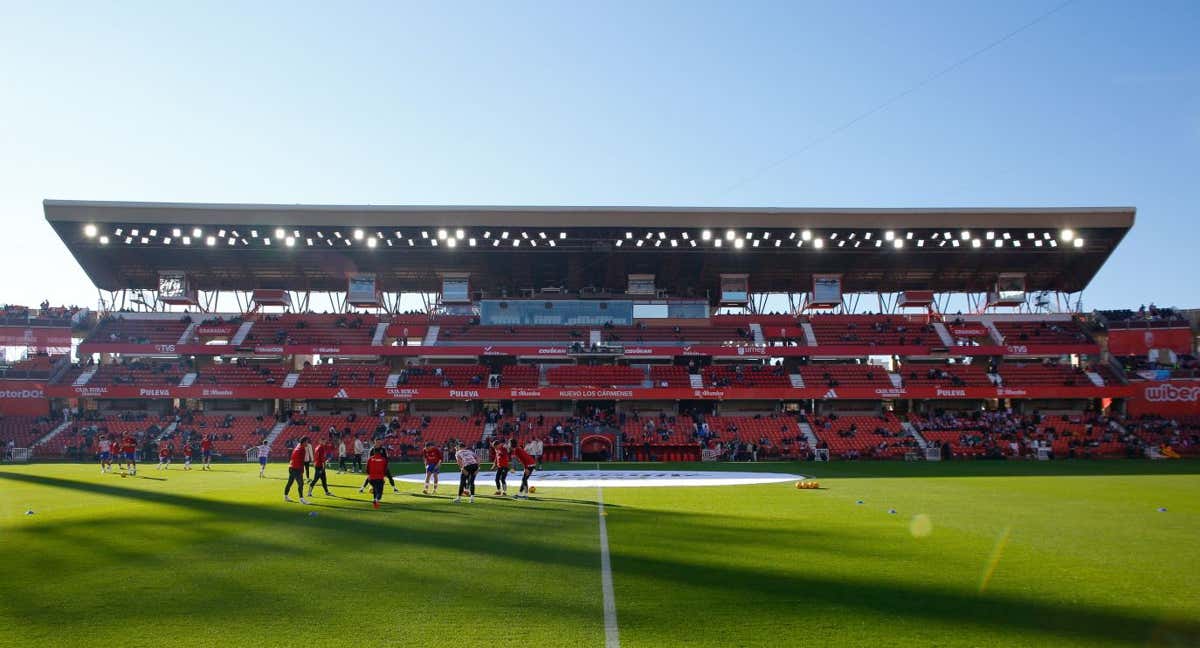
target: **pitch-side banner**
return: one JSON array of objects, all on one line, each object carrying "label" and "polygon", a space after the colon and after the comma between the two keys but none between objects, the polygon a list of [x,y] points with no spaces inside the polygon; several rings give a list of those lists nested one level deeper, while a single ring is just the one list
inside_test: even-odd
[{"label": "pitch-side banner", "polygon": [[[568,344],[555,345],[407,346],[340,345],[270,345],[248,346],[188,344],[157,344],[143,345],[120,343],[89,342],[80,345],[80,353],[112,353],[168,356],[181,355],[213,356],[218,355],[247,355],[272,356],[318,354],[326,356],[421,356],[437,358],[495,356],[538,357],[567,357],[588,355],[573,353]],[[782,346],[714,346],[708,345],[660,346],[644,345],[624,347],[620,355],[627,357],[670,357],[696,355],[724,358],[752,357],[769,358],[804,356],[829,357],[859,357],[865,355],[927,356],[933,352],[930,345],[896,345],[874,346],[859,345]],[[1007,345],[955,347],[951,356],[1014,356],[1099,355],[1099,347],[1093,344],[1011,344]],[[417,341],[415,334],[408,339],[413,342]]]},{"label": "pitch-side banner", "polygon": [[48,414],[49,408],[45,383],[38,381],[2,380],[0,384],[0,413],[7,415],[34,416],[44,416]]},{"label": "pitch-side banner", "polygon": [[456,387],[324,387],[286,388],[276,385],[222,387],[218,385],[185,387],[118,385],[93,386],[51,385],[46,388],[50,396],[67,398],[230,399],[357,400],[692,400],[796,400],[963,399],[972,400],[1006,398],[1064,399],[1126,397],[1132,392],[1128,386],[1032,387],[976,387],[954,388],[919,387],[907,388],[839,387],[779,388],[718,388],[706,389],[682,388],[563,387],[514,388]]},{"label": "pitch-side banner", "polygon": [[1168,349],[1178,354],[1192,354],[1192,335],[1190,330],[1185,328],[1174,328],[1172,329],[1150,329],[1110,330],[1108,337],[1108,343],[1110,354],[1118,356],[1145,355],[1152,349]]},{"label": "pitch-side banner", "polygon": [[71,348],[71,330],[66,327],[26,327],[0,326],[0,346],[36,347],[41,348]]},{"label": "pitch-side banner", "polygon": [[1200,380],[1174,380],[1170,381],[1137,383],[1131,386],[1134,392],[1128,403],[1128,411],[1131,415],[1154,414],[1174,416],[1200,415]]}]

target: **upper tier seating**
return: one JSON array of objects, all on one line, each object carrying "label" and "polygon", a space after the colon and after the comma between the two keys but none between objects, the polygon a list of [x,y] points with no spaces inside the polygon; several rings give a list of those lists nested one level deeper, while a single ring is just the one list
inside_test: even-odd
[{"label": "upper tier seating", "polygon": [[182,362],[168,361],[157,361],[137,359],[115,364],[102,364],[88,383],[88,387],[114,385],[151,386],[177,386],[184,375],[192,370]]},{"label": "upper tier seating", "polygon": [[633,367],[606,365],[598,366],[564,365],[549,368],[546,373],[549,384],[560,386],[586,386],[605,387],[624,386],[641,387],[646,379],[645,371]]},{"label": "upper tier seating", "polygon": [[690,377],[686,368],[676,365],[650,365],[650,378],[653,387],[658,388],[666,387],[669,388],[686,388],[691,386]]},{"label": "upper tier seating", "polygon": [[56,427],[57,423],[50,421],[45,417],[10,415],[0,417],[0,453],[4,450],[10,440],[14,442],[14,447],[21,448],[29,448],[36,441]]},{"label": "upper tier seating", "polygon": [[399,371],[400,377],[397,384],[402,385],[424,387],[446,387],[487,386],[491,369],[483,365],[412,365]]},{"label": "upper tier seating", "polygon": [[500,386],[514,388],[531,388],[539,386],[539,367],[535,365],[508,365],[502,368]]},{"label": "upper tier seating", "polygon": [[775,366],[751,365],[713,365],[702,369],[703,380],[705,387],[791,387],[791,382],[783,367]]},{"label": "upper tier seating", "polygon": [[989,387],[994,385],[988,375],[986,366],[979,364],[959,364],[945,365],[907,364],[898,372],[901,376],[904,386],[909,387],[919,386],[940,388],[959,387]]},{"label": "upper tier seating", "polygon": [[1005,386],[1092,386],[1093,384],[1082,369],[1065,365],[1041,363],[1025,363],[1007,362],[999,367],[998,372]]},{"label": "upper tier seating", "polygon": [[467,343],[520,344],[553,343],[568,343],[576,341],[586,344],[589,340],[588,327],[540,326],[487,326],[462,324],[464,325],[444,325],[439,328],[438,344]]},{"label": "upper tier seating", "polygon": [[286,368],[276,365],[257,364],[251,365],[233,364],[223,363],[194,369],[196,376],[193,385],[239,386],[250,386],[277,385],[281,383],[288,372]]},{"label": "upper tier seating", "polygon": [[896,315],[813,315],[810,320],[818,345],[835,346],[839,345],[872,346],[895,345],[929,345],[941,343],[932,326],[918,321],[911,321],[905,317]]},{"label": "upper tier seating", "polygon": [[9,365],[0,378],[7,379],[21,379],[48,380],[54,369],[54,365],[62,358],[41,354],[37,354]]},{"label": "upper tier seating", "polygon": [[390,370],[386,365],[378,364],[322,364],[305,368],[300,372],[296,387],[369,387],[382,386],[386,383]]},{"label": "upper tier seating", "polygon": [[115,343],[149,345],[176,345],[191,322],[174,319],[144,319],[126,318],[120,314],[105,318],[86,341],[96,343]]},{"label": "upper tier seating", "polygon": [[889,388],[893,387],[886,369],[876,366],[857,364],[812,364],[799,367],[799,372],[807,387],[826,387],[847,386]]},{"label": "upper tier seating", "polygon": [[994,321],[993,324],[1002,336],[1005,344],[1077,344],[1092,343],[1091,339],[1077,322],[1071,321],[1042,321],[1018,322]]},{"label": "upper tier seating", "polygon": [[255,346],[274,345],[371,345],[379,319],[377,315],[351,313],[347,314],[289,314],[260,316],[254,323],[244,342]]},{"label": "upper tier seating", "polygon": [[0,325],[10,326],[33,327],[71,326],[71,319],[80,308],[74,306],[68,307],[64,306],[54,307],[44,302],[39,309],[32,309],[26,306],[14,305],[7,305],[0,309]]},{"label": "upper tier seating", "polygon": [[614,326],[600,328],[602,342],[663,345],[688,344],[718,346],[730,344],[748,344],[753,342],[753,335],[748,327],[694,326]]}]

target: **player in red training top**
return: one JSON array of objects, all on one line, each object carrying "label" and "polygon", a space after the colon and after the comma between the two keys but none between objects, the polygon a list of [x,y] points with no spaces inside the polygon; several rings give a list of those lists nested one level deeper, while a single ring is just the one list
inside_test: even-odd
[{"label": "player in red training top", "polygon": [[121,443],[123,456],[129,467],[128,473],[131,475],[136,475],[137,469],[137,452],[136,441],[130,436],[125,436]]},{"label": "player in red training top", "polygon": [[373,449],[366,465],[367,475],[367,479],[372,489],[373,499],[373,507],[378,509],[382,498],[384,482],[388,475],[388,462],[382,448],[377,447]]},{"label": "player in red training top", "polygon": [[155,469],[164,470],[169,468],[170,458],[171,456],[169,448],[165,443],[159,446],[159,463]]},{"label": "player in red training top", "polygon": [[528,498],[529,486],[528,481],[534,470],[536,464],[536,460],[518,444],[515,438],[510,440],[510,445],[511,453],[523,466],[523,471],[521,484],[518,492],[514,497],[514,499]]},{"label": "player in red training top", "polygon": [[191,460],[193,452],[192,447],[190,443],[183,443],[183,453],[185,462],[184,465],[184,470],[186,471],[191,470]]},{"label": "player in red training top", "polygon": [[310,441],[309,437],[305,436],[301,438],[291,453],[288,471],[289,475],[284,492],[284,502],[292,502],[288,494],[294,482],[298,486],[299,500],[302,504],[309,504],[304,497],[304,481],[303,472]]},{"label": "player in red training top", "polygon": [[494,495],[501,496],[507,496],[507,485],[506,478],[510,468],[510,453],[508,448],[503,441],[498,440],[493,443],[494,460],[493,464],[495,471],[495,482],[496,490]]},{"label": "player in red training top", "polygon": [[429,494],[430,480],[432,476],[432,489],[433,495],[437,493],[438,484],[440,469],[440,464],[444,459],[443,453],[441,449],[436,447],[432,441],[426,443],[422,453],[425,464],[425,468],[426,472],[423,493]]},{"label": "player in red training top", "polygon": [[325,496],[332,496],[327,484],[326,475],[326,463],[332,458],[333,450],[332,442],[327,439],[318,444],[312,451],[314,471],[311,481],[309,482],[308,495],[311,499],[313,495],[314,487],[319,480],[324,490]]},{"label": "player in red training top", "polygon": [[210,434],[204,436],[201,442],[202,466],[202,470],[211,470],[211,461],[213,448],[212,435]]}]

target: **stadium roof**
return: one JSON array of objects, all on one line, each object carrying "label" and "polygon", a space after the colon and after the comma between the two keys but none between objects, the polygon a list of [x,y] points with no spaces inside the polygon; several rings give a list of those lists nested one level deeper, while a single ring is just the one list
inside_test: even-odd
[{"label": "stadium roof", "polygon": [[842,273],[845,292],[920,290],[956,292],[989,290],[1000,273],[1025,273],[1029,290],[1078,291],[1086,286],[1134,223],[1134,207],[939,209],[817,209],[665,207],[347,206],[152,203],[45,200],[45,216],[97,288],[156,288],[159,270],[187,271],[201,290],[247,290],[262,288],[342,292],[349,272],[374,272],[384,291],[438,292],[442,273],[470,273],[472,288],[496,297],[503,290],[514,297],[520,289],[560,286],[570,291],[591,287],[622,292],[629,274],[655,274],[657,286],[676,296],[716,295],[721,273],[748,273],[752,292],[808,291],[813,273]]}]

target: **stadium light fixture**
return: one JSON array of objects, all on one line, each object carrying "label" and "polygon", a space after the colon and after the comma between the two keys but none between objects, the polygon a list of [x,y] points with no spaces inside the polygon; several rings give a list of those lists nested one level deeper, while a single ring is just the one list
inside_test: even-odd
[{"label": "stadium light fixture", "polygon": [[285,238],[286,234],[285,230],[282,228],[277,228],[274,233],[276,239],[281,240]]},{"label": "stadium light fixture", "polygon": [[551,247],[556,247],[556,242],[552,239],[548,241],[548,243],[550,246]]},{"label": "stadium light fixture", "polygon": [[689,240],[689,236],[687,232],[685,231],[686,232],[681,232],[681,238],[684,240]]},{"label": "stadium light fixture", "polygon": [[943,233],[943,238],[948,239],[952,238],[951,237],[951,233],[948,231],[944,232]]},{"label": "stadium light fixture", "polygon": [[777,248],[781,246],[782,240],[780,239],[776,239],[774,243],[774,246]]},{"label": "stadium light fixture", "polygon": [[122,228],[116,228],[114,232],[115,235],[120,236],[124,233],[123,232]]},{"label": "stadium light fixture", "polygon": [[1027,232],[1026,238],[1029,240],[1033,240],[1036,237],[1035,233],[1031,232]]},{"label": "stadium light fixture", "polygon": [[568,237],[567,236],[566,232],[560,232],[559,235],[559,240],[564,240]]},{"label": "stadium light fixture", "polygon": [[546,233],[544,231],[540,231],[538,234],[539,238],[543,240],[547,239]]},{"label": "stadium light fixture", "polygon": [[995,239],[994,242],[994,247],[997,248],[1002,248],[1003,246],[1003,240],[1001,239]]},{"label": "stadium light fixture", "polygon": [[722,247],[723,244],[721,239],[717,238],[714,242],[714,246],[718,248]]},{"label": "stadium light fixture", "polygon": [[415,242],[414,240],[410,238],[411,239],[407,239],[407,244],[411,247],[415,246]]},{"label": "stadium light fixture", "polygon": [[[258,238],[258,233],[256,229],[255,230],[251,230],[250,235],[251,233],[251,238]],[[320,232],[318,232],[318,235],[320,235]]]},{"label": "stadium light fixture", "polygon": [[229,237],[227,241],[227,245],[231,246],[235,245],[237,241],[237,237]]},{"label": "stadium light fixture", "polygon": [[876,239],[875,242],[875,247],[878,248],[882,247],[884,241],[880,239]]},{"label": "stadium light fixture", "polygon": [[745,236],[746,240],[754,240],[754,233],[752,232],[747,232]]},{"label": "stadium light fixture", "polygon": [[762,238],[769,241],[771,234],[769,231],[764,233]]},{"label": "stadium light fixture", "polygon": [[801,234],[802,240],[807,241],[812,240],[812,232],[809,230],[804,230]]},{"label": "stadium light fixture", "polygon": [[890,241],[894,240],[895,239],[895,235],[894,231],[888,230],[890,231],[886,231],[884,236],[885,240]]},{"label": "stadium light fixture", "polygon": [[734,241],[734,245],[735,249],[742,249],[744,245],[744,240],[741,238],[736,238]]},{"label": "stadium light fixture", "polygon": [[872,239],[873,233],[871,232],[865,232],[864,235],[865,240],[869,240],[868,241]]},{"label": "stadium light fixture", "polygon": [[675,239],[671,239],[670,242],[672,248],[678,247],[678,241]]},{"label": "stadium light fixture", "polygon": [[89,238],[94,238],[97,234],[97,227],[93,224],[86,224],[83,229],[84,235]]},{"label": "stadium light fixture", "polygon": [[[393,247],[393,241],[390,239],[386,239],[386,240],[388,247]],[[311,244],[311,239],[310,241],[310,246]]]},{"label": "stadium light fixture", "polygon": [[1075,234],[1072,229],[1066,228],[1061,231],[1060,236],[1062,241],[1067,242],[1071,242],[1075,238]]},{"label": "stadium light fixture", "polygon": [[133,239],[131,236],[126,236],[124,240],[124,244],[128,245],[132,243]]},{"label": "stadium light fixture", "polygon": [[994,240],[995,238],[995,232],[993,231],[987,231],[985,235],[986,239],[989,240]]},{"label": "stadium light fixture", "polygon": [[373,238],[367,239],[366,243],[368,248],[375,248],[377,244],[377,239]]},{"label": "stadium light fixture", "polygon": [[712,232],[706,229],[702,231],[701,236],[702,240],[707,241],[712,238]]},{"label": "stadium light fixture", "polygon": [[1055,248],[1058,246],[1058,242],[1052,239],[1048,241],[1050,246],[1050,247]]},{"label": "stadium light fixture", "polygon": [[164,237],[163,240],[163,244],[166,245],[170,245],[172,238],[170,237]]},{"label": "stadium light fixture", "polygon": [[427,231],[422,231],[421,234],[422,238],[425,239],[429,239],[429,235]]},{"label": "stadium light fixture", "polygon": [[172,231],[172,237],[177,238],[181,237],[182,233],[180,228],[173,228]]},{"label": "stadium light fixture", "polygon": [[270,246],[271,244],[271,239],[268,237],[263,237],[263,242],[265,246]]},{"label": "stadium light fixture", "polygon": [[139,235],[139,230],[135,228],[131,230],[130,235],[134,237],[140,236]]},{"label": "stadium light fixture", "polygon": [[633,236],[632,232],[627,232],[629,231],[625,232],[625,239],[631,239],[634,237]]},{"label": "stadium light fixture", "polygon": [[947,242],[946,240],[942,240],[939,244],[939,247],[945,247],[945,246]]},{"label": "stadium light fixture", "polygon": [[1012,240],[1013,247],[1020,248],[1022,243],[1018,240],[1014,240],[1013,242]]},{"label": "stadium light fixture", "polygon": [[971,240],[972,248],[977,249],[981,248],[982,244],[980,240],[981,239],[973,239]]},{"label": "stadium light fixture", "polygon": [[504,239],[508,239],[509,237],[509,232],[505,231],[503,231],[501,235],[501,238]]},{"label": "stadium light fixture", "polygon": [[832,240],[836,240],[838,237],[838,233],[836,232],[832,232],[829,237]]},{"label": "stadium light fixture", "polygon": [[512,242],[514,248],[515,247],[519,247],[521,242],[521,240],[517,238],[514,238]]},{"label": "stadium light fixture", "polygon": [[796,236],[796,233],[794,232],[790,232],[789,235],[788,239],[791,240],[795,240]]},{"label": "stadium light fixture", "polygon": [[918,239],[917,242],[917,247],[919,248],[923,248],[924,246],[925,240],[923,239]]},{"label": "stadium light fixture", "polygon": [[351,241],[348,239],[343,239],[344,244],[347,246],[351,246]]},{"label": "stadium light fixture", "polygon": [[492,245],[493,243],[493,247],[495,247],[499,246],[500,242],[500,240],[498,239],[494,239]]},{"label": "stadium light fixture", "polygon": [[640,239],[639,238],[636,242],[636,247],[642,247],[644,243],[644,240]]},{"label": "stadium light fixture", "polygon": [[363,240],[364,236],[364,233],[362,229],[354,229],[353,232],[353,238],[356,240]]},{"label": "stadium light fixture", "polygon": [[954,248],[956,248],[960,247],[960,243],[959,240],[953,240],[952,243]]},{"label": "stadium light fixture", "polygon": [[[226,235],[226,230],[224,229],[220,229],[217,234],[218,238],[224,238]],[[155,230],[151,230],[149,235],[153,236],[156,234]]]},{"label": "stadium light fixture", "polygon": [[1035,240],[1034,243],[1035,247],[1043,247],[1043,241],[1041,240]]},{"label": "stadium light fixture", "polygon": [[622,246],[624,240],[618,239],[615,244],[618,248]]},{"label": "stadium light fixture", "polygon": [[468,239],[468,243],[470,247],[475,247],[477,243],[475,238],[473,237]]},{"label": "stadium light fixture", "polygon": [[216,241],[215,237],[211,235],[207,237],[205,241],[207,246],[214,246]]},{"label": "stadium light fixture", "polygon": [[1010,240],[1012,235],[1008,232],[1004,232],[1001,237],[1005,240]]},{"label": "stadium light fixture", "polygon": [[843,240],[838,242],[838,247],[841,248],[845,246],[846,240]]},{"label": "stadium light fixture", "polygon": [[855,248],[859,248],[862,243],[861,239],[857,241],[855,241],[853,247]]},{"label": "stadium light fixture", "polygon": [[446,242],[447,247],[450,248],[455,248],[457,244],[457,238],[449,238]]},{"label": "stadium light fixture", "polygon": [[662,231],[659,231],[658,234],[660,240],[665,240],[666,238],[666,233]]},{"label": "stadium light fixture", "polygon": [[[377,231],[377,238],[382,239],[384,239],[384,235],[381,231]],[[296,236],[299,237],[299,233],[297,231]]]},{"label": "stadium light fixture", "polygon": [[455,230],[455,237],[459,240],[461,240],[465,238],[465,234],[464,230],[460,228]]},{"label": "stadium light fixture", "polygon": [[195,238],[200,238],[202,235],[202,229],[197,227],[192,229],[192,237]]},{"label": "stadium light fixture", "polygon": [[725,239],[730,242],[736,238],[736,232],[733,230],[727,230],[725,234]]},{"label": "stadium light fixture", "polygon": [[532,247],[537,247],[537,240],[535,239],[530,239],[529,242]]},{"label": "stadium light fixture", "polygon": [[753,247],[757,248],[757,246],[758,248],[761,241],[762,240],[757,239],[753,241]]},{"label": "stadium light fixture", "polygon": [[485,231],[483,235],[484,240],[485,239],[489,239],[491,238],[491,234],[490,231]]},{"label": "stadium light fixture", "polygon": [[1051,240],[1052,238],[1050,233],[1048,232],[1043,232],[1043,239],[1046,240]]},{"label": "stadium light fixture", "polygon": [[814,242],[814,247],[818,249],[822,249],[824,246],[824,242],[822,238],[816,238]]},{"label": "stadium light fixture", "polygon": [[[313,246],[314,242],[312,238],[310,237],[306,237],[306,243],[309,247]],[[389,240],[388,242],[390,246],[391,245],[391,241]]]},{"label": "stadium light fixture", "polygon": [[99,240],[100,244],[105,245],[109,244],[109,237],[105,235],[101,235],[98,240]]},{"label": "stadium light fixture", "polygon": [[521,237],[524,239],[528,240],[529,238],[529,236],[527,232],[523,231],[521,233]]},{"label": "stadium light fixture", "polygon": [[914,237],[914,233],[910,231],[907,231],[905,237],[908,240],[912,240]]},{"label": "stadium light fixture", "polygon": [[894,248],[898,250],[904,248],[904,240],[899,238],[893,240],[893,244]]},{"label": "stadium light fixture", "polygon": [[964,241],[969,240],[971,237],[969,230],[963,230],[960,234],[960,238]]},{"label": "stadium light fixture", "polygon": [[235,237],[240,238],[240,235],[237,230],[232,230],[231,232],[231,236]]},{"label": "stadium light fixture", "polygon": [[690,246],[694,248],[697,247],[697,242],[693,239],[688,241]]},{"label": "stadium light fixture", "polygon": [[663,241],[660,238],[659,240],[655,240],[654,245],[656,248],[660,247]]},{"label": "stadium light fixture", "polygon": [[1084,245],[1084,239],[1080,238],[1076,238],[1073,240],[1073,244],[1075,248],[1082,248]]},{"label": "stadium light fixture", "polygon": [[191,237],[187,236],[183,236],[182,239],[181,239],[184,245],[190,245],[191,243]]}]

